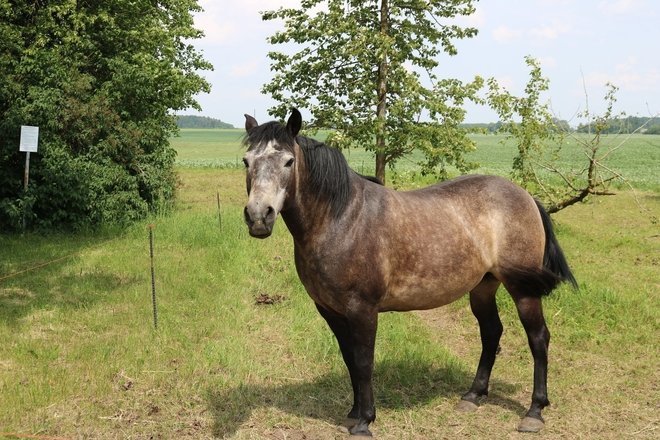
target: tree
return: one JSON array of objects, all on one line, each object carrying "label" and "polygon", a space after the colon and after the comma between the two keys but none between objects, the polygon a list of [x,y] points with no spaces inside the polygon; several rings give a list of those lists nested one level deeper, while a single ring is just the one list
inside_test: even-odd
[{"label": "tree", "polygon": [[[627,139],[608,149],[603,146],[602,139],[611,129],[610,123],[622,120],[613,111],[616,100],[617,87],[608,83],[605,97],[606,109],[603,115],[592,114],[588,108],[580,115],[588,120],[586,131],[589,135],[577,135],[571,131],[565,131],[567,125],[553,117],[547,104],[540,102],[541,92],[548,90],[549,82],[543,75],[537,61],[530,57],[526,57],[526,62],[530,69],[530,77],[525,89],[525,95],[518,97],[501,88],[493,78],[489,80],[488,102],[498,113],[503,123],[501,129],[517,142],[518,152],[512,166],[512,175],[531,192],[543,201],[549,213],[553,213],[580,202],[593,195],[613,195],[609,188],[611,183],[616,180],[626,182],[624,176],[607,165],[607,158],[615,151],[623,146]],[[566,137],[570,137],[580,147],[580,153],[587,161],[567,167],[560,162]],[[644,124],[635,129],[638,131],[644,128]],[[647,118],[647,124],[654,119]]]},{"label": "tree", "polygon": [[284,19],[284,30],[269,37],[270,44],[297,43],[300,50],[292,54],[269,52],[274,78],[262,89],[280,103],[269,111],[274,115],[283,119],[291,106],[308,109],[312,114],[311,127],[334,129],[327,142],[338,147],[362,146],[375,153],[377,177],[384,181],[386,167],[416,148],[424,152],[423,171],[444,174],[446,165],[451,164],[462,170],[470,168],[462,154],[475,146],[459,125],[464,119],[463,103],[468,99],[476,99],[476,92],[483,85],[480,77],[466,84],[454,79],[438,79],[434,69],[439,65],[437,57],[442,51],[454,56],[457,52],[453,40],[473,37],[478,30],[451,24],[451,19],[474,12],[473,0],[326,0],[303,0],[299,9],[284,8],[263,13],[263,20]]},{"label": "tree", "polygon": [[557,124],[547,104],[540,102],[542,93],[548,90],[549,82],[547,78],[543,77],[539,62],[531,56],[527,56],[524,61],[530,69],[530,76],[525,88],[523,96],[517,97],[499,85],[493,77],[488,80],[489,89],[487,99],[491,107],[497,112],[501,122],[500,131],[506,133],[509,138],[515,139],[518,152],[514,159],[512,166],[512,177],[526,189],[533,190],[532,185],[539,183],[531,157],[540,155],[545,149],[545,142],[558,138],[559,130]]},{"label": "tree", "polygon": [[[124,223],[141,217],[171,200],[175,189],[174,162],[175,154],[168,141],[176,126],[172,111],[198,106],[193,96],[200,91],[208,91],[209,85],[197,72],[211,67],[188,42],[203,35],[193,26],[192,11],[200,10],[196,0],[111,0],[102,2],[62,0],[32,2],[0,0],[0,230],[16,228],[22,215],[35,227],[77,227],[108,222]],[[22,187],[23,157],[17,150],[21,124],[40,126],[39,154],[33,155],[29,189],[25,193]]]},{"label": "tree", "polygon": [[[619,124],[618,132],[612,132],[611,124],[622,121],[623,113],[615,114],[614,109],[618,87],[610,83],[606,83],[605,104],[605,112],[599,115],[591,112],[588,107],[588,97],[585,92],[587,106],[586,110],[579,115],[587,120],[587,135],[578,136],[574,134],[570,135],[571,139],[580,147],[582,155],[587,159],[580,168],[562,169],[558,164],[558,158],[561,146],[556,151],[554,155],[555,160],[538,161],[538,167],[561,179],[562,185],[539,185],[548,206],[548,212],[553,213],[587,199],[589,196],[614,195],[610,188],[611,184],[616,181],[631,186],[625,177],[607,163],[609,157],[625,145],[632,135],[643,130],[654,118],[649,118],[632,131]],[[618,135],[622,133],[629,134],[616,144],[602,142],[605,137],[611,135]]]}]

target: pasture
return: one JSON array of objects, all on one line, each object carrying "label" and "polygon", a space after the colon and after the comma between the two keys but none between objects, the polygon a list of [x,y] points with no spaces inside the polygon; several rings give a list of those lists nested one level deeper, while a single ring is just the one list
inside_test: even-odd
[{"label": "pasture", "polygon": [[[0,438],[125,438],[346,439],[336,426],[350,407],[350,385],[336,342],[299,282],[293,264],[291,237],[279,219],[273,236],[263,241],[250,238],[242,219],[245,191],[242,164],[241,130],[184,130],[172,143],[178,151],[180,186],[175,212],[154,217],[125,231],[0,237],[0,433]],[[622,187],[615,196],[597,198],[554,215],[557,235],[581,287],[577,292],[564,285],[543,302],[551,335],[548,384],[551,404],[544,412],[546,427],[538,437],[595,439],[658,438],[660,397],[657,342],[660,338],[660,181],[660,136],[636,136],[612,156],[611,164],[628,177],[636,192]],[[465,297],[445,308],[424,312],[383,314],[379,324],[374,382],[378,415],[372,429],[378,439],[526,438],[514,430],[529,402],[532,366],[525,335],[510,299],[504,290],[497,295],[505,331],[493,373],[490,396],[475,414],[459,414],[452,408],[471,383],[480,351],[478,328]],[[514,153],[513,146],[486,135],[477,137],[478,148],[471,157],[482,165],[477,171],[506,175]],[[153,329],[147,224],[154,224],[158,330]],[[422,184],[410,158],[400,162],[398,182],[404,187]],[[370,173],[370,156],[362,151],[352,151],[346,154],[355,170]]]}]

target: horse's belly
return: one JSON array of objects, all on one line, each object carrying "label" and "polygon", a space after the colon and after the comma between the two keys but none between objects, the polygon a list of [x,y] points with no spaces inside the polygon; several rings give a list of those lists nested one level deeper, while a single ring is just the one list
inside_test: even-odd
[{"label": "horse's belly", "polygon": [[446,305],[460,298],[477,285],[483,277],[484,273],[473,273],[455,280],[447,280],[430,279],[419,276],[411,276],[404,280],[400,280],[390,285],[385,296],[379,306],[379,311],[402,311],[431,309]]}]

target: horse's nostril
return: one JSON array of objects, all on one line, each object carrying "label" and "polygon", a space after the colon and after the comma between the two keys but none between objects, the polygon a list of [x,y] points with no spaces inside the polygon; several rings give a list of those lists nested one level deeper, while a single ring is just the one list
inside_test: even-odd
[{"label": "horse's nostril", "polygon": [[244,209],[244,218],[247,224],[248,222],[248,224],[252,223],[252,221],[248,212],[248,208],[246,206]]},{"label": "horse's nostril", "polygon": [[267,209],[266,216],[265,216],[266,218],[273,217],[275,214],[274,208],[270,206]]}]

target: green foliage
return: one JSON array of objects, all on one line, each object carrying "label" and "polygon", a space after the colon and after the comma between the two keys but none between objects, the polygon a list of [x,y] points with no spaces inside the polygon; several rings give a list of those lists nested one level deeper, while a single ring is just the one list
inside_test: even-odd
[{"label": "green foliage", "polygon": [[489,89],[487,99],[491,107],[497,112],[502,124],[500,131],[507,133],[510,137],[516,140],[518,153],[514,159],[512,167],[512,178],[529,190],[532,190],[536,180],[532,156],[541,154],[544,149],[544,143],[555,139],[559,133],[547,104],[540,103],[542,93],[548,90],[549,82],[542,74],[539,62],[530,56],[526,56],[524,61],[530,69],[530,76],[522,96],[518,97],[501,87],[493,77],[488,80]]},{"label": "green foliage", "polygon": [[[196,71],[212,68],[187,41],[202,36],[193,26],[191,11],[199,10],[196,0],[172,0],[164,2],[114,0],[102,2],[72,1],[65,0],[37,2],[0,0],[0,230],[17,229],[20,224],[19,217],[25,216],[28,225],[37,228],[72,228],[110,222],[122,224],[145,216],[148,211],[162,208],[173,197],[175,188],[174,164],[175,152],[169,145],[169,137],[177,131],[172,111],[198,106],[193,97],[199,91],[208,91],[209,85]],[[39,153],[31,155],[30,185],[26,194],[22,188],[23,155],[18,152],[20,125],[40,126]]]},{"label": "green foliage", "polygon": [[224,122],[220,120],[208,117],[203,116],[189,115],[178,115],[176,119],[177,127],[181,129],[182,128],[205,128],[203,129],[214,128],[229,129],[234,128],[233,125]]},{"label": "green foliage", "polygon": [[[296,43],[300,49],[294,53],[270,52],[271,69],[275,74],[271,82],[263,86],[263,91],[280,103],[270,110],[271,114],[283,119],[291,106],[308,109],[314,115],[309,127],[334,129],[326,140],[330,144],[341,148],[362,147],[376,154],[376,174],[384,173],[384,164],[392,165],[418,147],[426,155],[421,164],[425,172],[446,174],[445,168],[449,163],[467,171],[469,165],[463,158],[463,153],[472,149],[473,145],[460,125],[466,115],[462,107],[467,99],[476,99],[476,92],[482,85],[481,77],[464,84],[457,80],[439,80],[433,70],[438,66],[437,55],[443,52],[453,55],[457,53],[453,40],[473,37],[478,30],[448,23],[453,17],[474,13],[472,0],[432,1],[373,0],[369,1],[346,0],[305,0],[297,10],[284,8],[263,13],[263,20],[284,19],[284,29],[270,37],[270,44]],[[430,122],[420,123],[422,117]],[[328,6],[319,10],[321,4]]]}]

